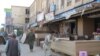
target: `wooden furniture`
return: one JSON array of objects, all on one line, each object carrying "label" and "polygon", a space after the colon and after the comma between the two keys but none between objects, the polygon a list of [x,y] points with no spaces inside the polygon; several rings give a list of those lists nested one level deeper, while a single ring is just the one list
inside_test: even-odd
[{"label": "wooden furniture", "polygon": [[70,55],[71,56],[79,56],[79,52],[82,51],[87,51],[88,55],[95,55],[99,53],[100,53],[100,40],[78,40],[76,41],[56,41],[51,43],[51,48],[56,51],[59,52]]}]

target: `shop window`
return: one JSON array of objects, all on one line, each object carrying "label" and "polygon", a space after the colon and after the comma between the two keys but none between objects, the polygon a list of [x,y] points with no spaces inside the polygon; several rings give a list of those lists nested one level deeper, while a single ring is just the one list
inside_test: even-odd
[{"label": "shop window", "polygon": [[75,3],[82,1],[80,0],[75,0]]},{"label": "shop window", "polygon": [[72,0],[67,0],[67,6],[71,6]]}]

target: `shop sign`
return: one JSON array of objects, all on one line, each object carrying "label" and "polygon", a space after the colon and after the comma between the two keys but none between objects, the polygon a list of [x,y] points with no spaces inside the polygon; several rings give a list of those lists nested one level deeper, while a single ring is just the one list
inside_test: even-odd
[{"label": "shop sign", "polygon": [[37,15],[37,22],[43,21],[44,19],[44,13],[43,12]]},{"label": "shop sign", "polygon": [[56,10],[56,5],[55,4],[51,4],[50,7],[50,12],[52,12]]},{"label": "shop sign", "polygon": [[54,20],[54,12],[51,12],[47,14],[46,13],[45,18],[46,22]]}]

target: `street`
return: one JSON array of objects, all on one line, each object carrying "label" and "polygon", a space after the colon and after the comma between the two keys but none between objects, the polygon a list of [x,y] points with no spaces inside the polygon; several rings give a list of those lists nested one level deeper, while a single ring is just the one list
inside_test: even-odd
[{"label": "street", "polygon": [[[30,52],[29,48],[27,44],[20,44],[21,48],[21,56],[45,56],[45,54],[43,50],[43,49],[39,48],[41,47],[36,47],[35,45],[33,52]],[[0,56],[6,56],[4,52],[5,48],[4,49],[4,45],[0,45],[0,50],[2,53],[2,55]],[[61,56],[59,54],[53,53],[52,52],[53,56]]]}]

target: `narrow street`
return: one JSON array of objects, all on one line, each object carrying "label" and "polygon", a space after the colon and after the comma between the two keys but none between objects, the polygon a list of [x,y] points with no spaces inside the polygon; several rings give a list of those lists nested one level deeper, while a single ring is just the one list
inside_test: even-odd
[{"label": "narrow street", "polygon": [[[31,53],[27,44],[20,44],[21,48],[21,56],[45,56],[45,54],[43,50],[44,49],[42,49],[39,47],[34,47],[34,51],[32,52]],[[0,51],[2,51],[3,52],[1,56],[6,56],[4,52],[4,48],[5,50],[4,45],[0,45]],[[53,53],[53,56],[59,56],[61,55],[57,54]]]}]

